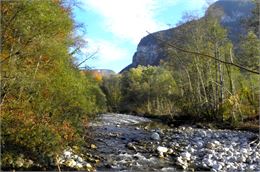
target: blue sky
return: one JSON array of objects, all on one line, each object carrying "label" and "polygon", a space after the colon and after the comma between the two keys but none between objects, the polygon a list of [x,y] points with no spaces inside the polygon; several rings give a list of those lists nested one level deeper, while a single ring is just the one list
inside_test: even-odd
[{"label": "blue sky", "polygon": [[[194,11],[200,15],[203,15],[208,3],[211,3],[217,0],[80,0],[81,3],[80,8],[74,9],[74,16],[76,21],[85,25],[86,31],[84,38],[87,42],[86,46],[83,50],[84,54],[87,55],[97,52],[94,59],[86,61],[81,67],[87,65],[95,69],[110,69],[118,72],[131,63],[133,55],[141,38],[147,35],[146,31],[154,32],[174,27],[181,19],[184,12],[190,11]],[[79,56],[79,61],[81,60]]]}]

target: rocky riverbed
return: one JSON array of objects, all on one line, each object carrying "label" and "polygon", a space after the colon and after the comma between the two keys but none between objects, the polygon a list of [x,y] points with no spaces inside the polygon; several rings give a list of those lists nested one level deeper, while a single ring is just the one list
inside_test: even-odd
[{"label": "rocky riverbed", "polygon": [[203,129],[201,129],[195,127],[183,126],[176,128],[171,128],[158,121],[154,121],[146,118],[120,114],[103,114],[89,125],[89,130],[87,141],[89,145],[88,154],[91,161],[91,165],[99,171],[169,171],[192,170],[231,171],[256,171],[260,169],[260,147],[257,133],[241,131]]}]

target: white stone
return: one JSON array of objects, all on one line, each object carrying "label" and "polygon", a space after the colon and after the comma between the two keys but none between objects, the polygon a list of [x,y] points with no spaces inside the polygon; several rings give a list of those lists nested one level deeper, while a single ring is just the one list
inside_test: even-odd
[{"label": "white stone", "polygon": [[198,148],[204,147],[202,146],[204,145],[203,141],[198,141],[196,145],[198,146]]},{"label": "white stone", "polygon": [[185,152],[181,153],[182,158],[185,160],[190,160],[191,158],[191,154],[188,152]]},{"label": "white stone", "polygon": [[83,161],[82,157],[78,157],[77,160],[79,162],[83,162]]},{"label": "white stone", "polygon": [[66,158],[67,158],[71,157],[72,153],[73,152],[68,151],[64,151],[64,153],[63,153]]},{"label": "white stone", "polygon": [[241,148],[240,151],[240,153],[245,154],[249,153],[247,152],[249,151],[245,148]]},{"label": "white stone", "polygon": [[230,151],[227,151],[227,154],[231,157],[233,157],[233,153],[232,150],[228,150]]},{"label": "white stone", "polygon": [[217,138],[221,137],[220,136],[219,133],[214,133],[213,136]]},{"label": "white stone", "polygon": [[246,157],[243,155],[241,155],[238,159],[239,162],[245,162],[246,161]]},{"label": "white stone", "polygon": [[160,135],[158,133],[154,132],[153,132],[151,136],[152,139],[155,140],[160,140]]},{"label": "white stone", "polygon": [[19,159],[15,161],[16,166],[18,167],[22,167],[24,165],[23,160]]},{"label": "white stone", "polygon": [[74,159],[78,159],[79,156],[77,155],[73,155],[72,158]]},{"label": "white stone", "polygon": [[254,164],[252,165],[250,165],[249,168],[251,170],[255,170],[256,169],[256,165]]},{"label": "white stone", "polygon": [[163,172],[176,171],[176,169],[171,167],[165,167],[160,170]]},{"label": "white stone", "polygon": [[168,149],[167,153],[170,154],[172,154],[174,152],[173,149]]},{"label": "white stone", "polygon": [[177,157],[177,161],[179,165],[181,165],[183,169],[187,169],[188,168],[188,164],[187,161],[182,159],[182,157]]},{"label": "white stone", "polygon": [[168,148],[162,146],[158,146],[157,149],[158,152],[161,153],[159,152],[166,153],[168,150]]},{"label": "white stone", "polygon": [[204,159],[203,161],[208,167],[212,167],[213,165],[213,161],[210,159]]},{"label": "white stone", "polygon": [[183,161],[182,157],[178,156],[180,157],[177,157],[177,163],[178,161],[181,165],[183,162]]},{"label": "white stone", "polygon": [[74,159],[71,159],[67,161],[66,164],[67,165],[70,167],[75,167],[76,165],[76,163]]},{"label": "white stone", "polygon": [[229,151],[229,148],[225,147],[221,149],[225,152]]},{"label": "white stone", "polygon": [[212,159],[213,158],[213,154],[207,154],[205,157],[205,158]]},{"label": "white stone", "polygon": [[209,154],[215,154],[216,153],[214,149],[206,149],[206,151],[205,152]]},{"label": "white stone", "polygon": [[188,150],[189,152],[194,153],[195,151],[195,149],[191,147],[189,147]]},{"label": "white stone", "polygon": [[245,171],[245,169],[242,164],[239,164],[237,170],[240,171]]},{"label": "white stone", "polygon": [[221,164],[215,164],[211,167],[217,171],[219,171],[223,168]]},{"label": "white stone", "polygon": [[31,160],[29,160],[28,163],[29,165],[33,165],[34,162]]},{"label": "white stone", "polygon": [[201,134],[202,137],[206,137],[207,136],[207,132],[203,130],[202,130],[200,134]]},{"label": "white stone", "polygon": [[89,170],[90,169],[92,168],[92,165],[89,163],[87,163],[86,166]]},{"label": "white stone", "polygon": [[82,163],[77,163],[75,167],[78,168],[83,168],[83,167]]},{"label": "white stone", "polygon": [[207,168],[209,166],[204,162],[202,162],[202,166]]},{"label": "white stone", "polygon": [[180,147],[180,144],[178,143],[175,144],[176,147]]},{"label": "white stone", "polygon": [[220,146],[221,144],[219,141],[215,140],[213,142],[216,146]]}]

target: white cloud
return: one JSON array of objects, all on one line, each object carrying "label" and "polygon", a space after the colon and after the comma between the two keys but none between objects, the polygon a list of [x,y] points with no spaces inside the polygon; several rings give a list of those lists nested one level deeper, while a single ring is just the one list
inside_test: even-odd
[{"label": "white cloud", "polygon": [[166,0],[162,1],[154,0],[85,0],[84,2],[86,10],[92,10],[103,16],[105,25],[104,24],[104,29],[112,33],[119,38],[129,40],[133,43],[137,44],[144,35],[146,35],[146,31],[152,32],[167,28],[167,26],[163,23],[158,22],[155,18],[156,16],[156,12],[164,7],[175,4],[178,0]]},{"label": "white cloud", "polygon": [[[100,40],[92,39],[88,38],[87,41],[88,42],[87,46],[83,51],[84,54],[89,56],[94,53],[96,52],[94,61],[95,59],[96,66],[92,66],[94,67],[98,67],[103,66],[109,64],[113,64],[117,62],[117,61],[124,60],[125,57],[130,55],[129,54],[128,50],[122,47],[120,47],[120,44],[113,42],[104,40]],[[85,62],[88,63],[88,62],[89,61]]]},{"label": "white cloud", "polygon": [[[85,62],[95,68],[114,68],[117,72],[130,63],[134,52],[128,49],[130,47],[123,46],[122,43],[133,43],[130,45],[135,45],[139,42],[141,38],[147,35],[146,31],[153,32],[169,28],[167,24],[157,20],[158,15],[162,15],[162,12],[169,7],[171,8],[177,5],[184,4],[183,8],[194,9],[201,9],[202,6],[206,5],[206,0],[81,0],[83,4],[82,8],[86,9],[86,10],[97,14],[101,16],[99,23],[103,30],[103,35],[106,32],[111,32],[110,39],[106,37],[93,37],[92,39],[88,38],[88,47],[84,50],[90,54],[98,50],[97,59]],[[172,11],[173,15],[174,11]]]}]

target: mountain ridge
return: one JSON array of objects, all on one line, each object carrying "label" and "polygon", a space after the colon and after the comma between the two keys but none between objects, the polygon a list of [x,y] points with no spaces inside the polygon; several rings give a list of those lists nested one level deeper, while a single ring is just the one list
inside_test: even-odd
[{"label": "mountain ridge", "polygon": [[241,21],[245,18],[250,17],[252,9],[253,9],[254,5],[250,0],[219,0],[212,4],[208,8],[205,12],[205,15],[201,18],[197,20],[192,20],[182,24],[177,27],[155,32],[148,35],[142,38],[137,47],[137,49],[133,56],[132,64],[130,64],[119,72],[121,73],[130,69],[130,68],[134,68],[140,65],[146,66],[150,65],[155,66],[159,65],[161,60],[166,59],[168,56],[163,45],[159,41],[154,38],[154,36],[159,37],[166,41],[171,41],[175,39],[175,35],[191,23],[198,21],[206,17],[216,17],[220,20],[220,24],[228,31],[228,38],[231,40],[235,47],[239,41],[239,37],[245,34],[246,32]]}]

